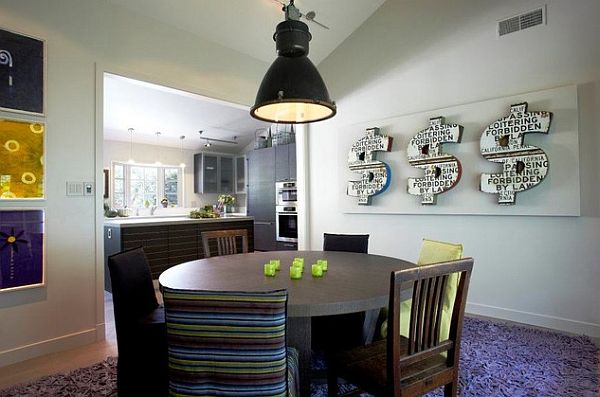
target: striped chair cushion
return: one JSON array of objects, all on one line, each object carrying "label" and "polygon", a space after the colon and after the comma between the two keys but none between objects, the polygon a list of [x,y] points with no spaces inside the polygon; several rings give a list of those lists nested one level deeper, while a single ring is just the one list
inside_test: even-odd
[{"label": "striped chair cushion", "polygon": [[264,292],[229,292],[178,290],[163,287],[166,319],[169,363],[169,388],[171,396],[237,396],[242,397],[287,396],[288,369],[295,367],[287,360],[295,354],[286,350],[286,324],[287,290]]}]

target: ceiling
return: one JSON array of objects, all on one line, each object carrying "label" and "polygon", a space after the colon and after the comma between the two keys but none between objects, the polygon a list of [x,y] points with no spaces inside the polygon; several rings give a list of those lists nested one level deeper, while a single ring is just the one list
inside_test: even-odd
[{"label": "ceiling", "polygon": [[[288,0],[207,0],[107,0],[113,4],[122,6],[134,12],[196,35],[204,39],[224,46],[271,64],[276,55],[275,44],[272,38],[276,25],[284,19],[281,2],[289,3]],[[329,27],[325,29],[315,23],[307,22],[313,38],[310,44],[309,58],[317,65],[326,57],[382,5],[385,0],[296,0],[295,5],[304,15],[313,10],[316,14],[315,20]]]},{"label": "ceiling", "polygon": [[[207,137],[238,142],[238,144],[230,144],[214,142],[209,150],[237,153],[254,140],[254,133],[258,131],[264,135],[264,130],[271,125],[250,117],[248,108],[241,106],[162,86],[105,73],[104,80],[104,139],[117,141],[130,142],[129,128],[133,128],[133,142],[172,147],[197,150],[203,148]],[[156,131],[161,133],[157,138]],[[181,140],[181,135],[186,137]]]},{"label": "ceiling", "polygon": [[[254,140],[255,132],[268,128],[269,124],[251,118],[248,108],[186,92],[106,73],[104,80],[104,139],[129,142],[130,136],[128,129],[133,128],[133,142],[197,150],[203,149],[206,142],[197,131],[203,130],[202,137],[232,140],[236,137],[237,144],[224,144],[215,142],[209,150],[214,151],[237,153]],[[106,0],[111,3],[128,8],[134,12],[189,32],[206,40],[217,43],[270,64],[276,57],[275,44],[272,38],[276,25],[284,19],[281,3],[276,0]],[[309,56],[315,65],[326,57],[370,16],[386,0],[296,0],[295,5],[304,15],[313,10],[316,14],[315,20],[330,27],[326,29],[305,19],[313,36]],[[157,130],[162,133],[157,137]]]}]

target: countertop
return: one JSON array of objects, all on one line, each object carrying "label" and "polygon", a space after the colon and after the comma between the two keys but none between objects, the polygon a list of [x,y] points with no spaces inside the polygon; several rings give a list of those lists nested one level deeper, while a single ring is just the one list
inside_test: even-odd
[{"label": "countertop", "polygon": [[144,217],[127,217],[105,218],[104,223],[105,226],[121,227],[137,227],[159,225],[177,225],[182,224],[205,223],[231,222],[236,221],[246,221],[253,220],[253,217],[242,214],[227,214],[227,216],[223,216],[219,218],[203,218],[195,219],[185,215],[177,216],[166,216]]}]

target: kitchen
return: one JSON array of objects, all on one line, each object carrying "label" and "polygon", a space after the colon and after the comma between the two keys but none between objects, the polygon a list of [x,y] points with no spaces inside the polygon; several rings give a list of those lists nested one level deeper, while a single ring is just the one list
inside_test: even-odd
[{"label": "kitchen", "polygon": [[[133,244],[143,244],[144,239],[126,243],[120,233],[130,228],[177,225],[193,222],[208,222],[204,219],[191,220],[190,213],[195,218],[219,217],[219,228],[227,222],[230,226],[251,220],[254,224],[250,246],[257,250],[296,250],[298,234],[297,219],[296,162],[295,130],[290,126],[271,124],[253,119],[244,107],[170,88],[112,74],[104,73],[104,140],[103,162],[106,186],[104,192],[105,222],[105,257]],[[173,265],[166,257],[159,255],[154,260],[157,272]],[[154,256],[166,249],[154,246]],[[186,259],[194,259],[202,254],[196,253]]]}]

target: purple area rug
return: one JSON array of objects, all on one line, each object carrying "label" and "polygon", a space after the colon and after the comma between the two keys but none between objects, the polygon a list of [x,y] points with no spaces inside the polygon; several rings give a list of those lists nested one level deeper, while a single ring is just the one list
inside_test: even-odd
[{"label": "purple area rug", "polygon": [[[489,321],[465,317],[463,329],[460,364],[459,397],[595,397],[600,396],[599,365],[599,349],[587,336],[570,336],[555,332],[506,324],[496,321]],[[327,386],[312,384],[312,397],[327,397]],[[427,394],[427,397],[443,397],[443,388]],[[353,389],[353,385],[341,385],[340,389],[347,391]],[[361,396],[371,396],[365,393]]]},{"label": "purple area rug", "polygon": [[0,390],[0,397],[99,397],[104,396],[117,397],[116,384],[116,368],[117,358],[110,357],[105,360],[92,366],[78,369],[66,374],[60,374],[48,376],[28,384],[20,385],[4,390]]},{"label": "purple area rug", "polygon": [[[465,318],[462,344],[459,395],[465,397],[595,397],[600,396],[599,365],[599,348],[586,336],[568,336],[560,333],[470,318]],[[86,397],[105,396],[116,397],[116,358],[109,358],[103,362],[65,374],[52,375],[28,384],[17,386],[0,391],[0,397]],[[324,384],[312,384],[312,397],[326,397],[328,387]],[[439,397],[444,395],[440,388],[426,397]],[[339,388],[346,392],[355,388],[349,384],[342,384]],[[318,368],[324,367],[322,360],[316,359],[314,365]]]}]

